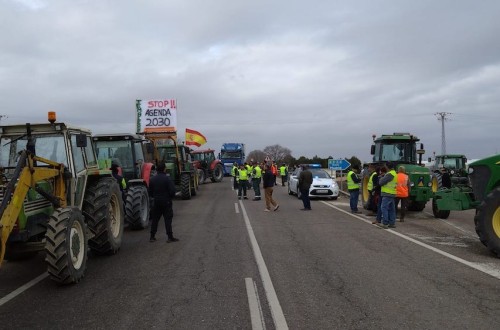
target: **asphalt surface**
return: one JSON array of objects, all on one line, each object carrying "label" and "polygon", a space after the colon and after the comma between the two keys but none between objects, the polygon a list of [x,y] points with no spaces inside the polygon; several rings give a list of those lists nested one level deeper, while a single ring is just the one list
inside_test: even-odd
[{"label": "asphalt surface", "polygon": [[[42,254],[28,260],[4,263],[0,271],[0,317],[3,327],[18,329],[150,329],[256,329],[260,328],[321,329],[493,329],[500,323],[500,260],[490,254],[478,240],[473,227],[473,211],[453,212],[447,221],[434,219],[428,207],[424,212],[410,212],[405,221],[392,230],[383,230],[371,224],[372,216],[349,214],[348,198],[341,196],[337,201],[313,200],[312,211],[300,211],[301,201],[287,194],[287,187],[275,186],[274,195],[281,207],[275,212],[264,212],[264,201],[252,201],[253,192],[249,192],[249,200],[238,201],[228,179],[222,182],[202,185],[193,200],[174,200],[174,234],[181,241],[167,244],[163,223],[159,225],[158,242],[149,243],[149,230],[136,231],[125,230],[122,248],[116,255],[100,257],[90,256],[85,279],[76,285],[59,286],[46,277]],[[252,301],[248,283],[254,283],[258,301]],[[31,288],[22,286],[32,282]]]}]

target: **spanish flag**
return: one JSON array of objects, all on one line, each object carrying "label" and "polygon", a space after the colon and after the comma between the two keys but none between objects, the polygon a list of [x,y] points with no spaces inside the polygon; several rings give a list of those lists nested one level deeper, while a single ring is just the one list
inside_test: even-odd
[{"label": "spanish flag", "polygon": [[207,141],[204,135],[197,131],[186,128],[185,138],[186,140],[186,145],[194,145],[198,147],[199,147],[207,142]]}]

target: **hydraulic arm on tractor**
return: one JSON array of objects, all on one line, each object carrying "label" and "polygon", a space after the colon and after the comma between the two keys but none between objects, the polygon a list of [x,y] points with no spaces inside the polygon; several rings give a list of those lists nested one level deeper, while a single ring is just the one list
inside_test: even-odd
[{"label": "hydraulic arm on tractor", "polygon": [[[64,165],[36,156],[27,150],[23,150],[20,154],[19,160],[14,172],[13,176],[8,183],[3,195],[4,197],[0,206],[0,228],[1,232],[0,243],[0,266],[4,259],[7,241],[11,232],[14,228],[29,189],[32,188],[51,202],[56,207],[66,207],[66,197],[65,186],[63,177],[64,171]],[[37,188],[37,182],[49,179],[53,179],[54,190],[54,195],[50,195],[47,191]],[[46,164],[41,167],[40,163]]]}]

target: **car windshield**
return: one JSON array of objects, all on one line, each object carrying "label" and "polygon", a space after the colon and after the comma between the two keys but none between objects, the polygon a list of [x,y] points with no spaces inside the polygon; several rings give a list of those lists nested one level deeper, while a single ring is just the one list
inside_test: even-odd
[{"label": "car windshield", "polygon": [[317,178],[324,179],[331,178],[329,174],[325,171],[321,169],[310,169],[310,170],[312,174],[313,178]]}]

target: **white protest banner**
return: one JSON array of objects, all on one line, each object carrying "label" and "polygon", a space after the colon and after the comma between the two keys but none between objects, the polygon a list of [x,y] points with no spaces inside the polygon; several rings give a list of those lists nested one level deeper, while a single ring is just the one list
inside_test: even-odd
[{"label": "white protest banner", "polygon": [[146,133],[169,132],[176,132],[177,121],[176,117],[177,105],[176,99],[158,99],[156,100],[136,100],[137,120],[137,133]]}]

